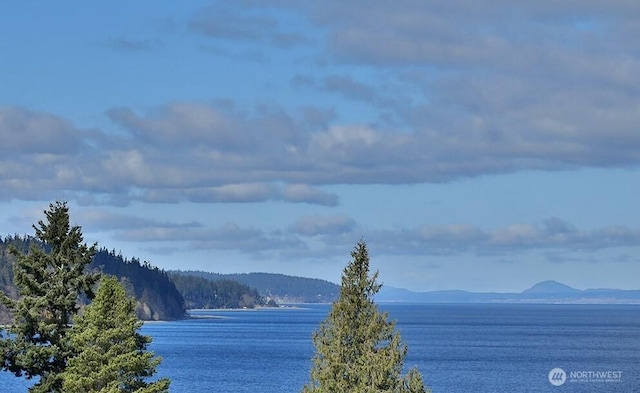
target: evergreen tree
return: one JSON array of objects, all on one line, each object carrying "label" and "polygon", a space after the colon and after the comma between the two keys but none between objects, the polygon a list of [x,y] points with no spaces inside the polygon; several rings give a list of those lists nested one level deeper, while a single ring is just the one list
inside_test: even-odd
[{"label": "evergreen tree", "polygon": [[316,351],[311,372],[311,382],[305,386],[303,391],[309,393],[344,393],[349,392],[366,393],[381,392],[398,393],[402,392],[413,393],[426,392],[420,374],[415,368],[403,377],[403,362],[407,352],[407,346],[401,342],[400,333],[395,330],[395,322],[389,322],[387,313],[379,312],[372,298],[380,290],[381,285],[376,283],[378,272],[369,277],[369,258],[365,243],[361,240],[351,254],[353,259],[344,270],[339,298],[333,305],[328,316],[314,334],[313,339]]},{"label": "evergreen tree", "polygon": [[79,353],[69,360],[67,370],[62,374],[64,391],[68,393],[157,393],[168,392],[170,380],[164,379],[149,383],[144,380],[152,376],[162,360],[146,349],[152,338],[137,333],[142,324],[136,316],[134,299],[128,297],[124,288],[114,277],[104,277],[94,300],[85,310],[84,314],[78,318],[70,334],[70,339],[73,346],[79,349]]},{"label": "evergreen tree", "polygon": [[82,296],[93,297],[92,288],[98,279],[98,275],[86,273],[85,269],[95,252],[95,245],[88,247],[84,242],[80,226],[69,226],[69,210],[65,202],[55,202],[45,212],[46,222],[40,221],[34,226],[36,239],[44,243],[44,249],[33,244],[26,254],[13,247],[11,253],[17,258],[14,267],[14,282],[18,290],[18,300],[13,300],[2,292],[0,300],[11,312],[15,321],[8,329],[9,335],[0,339],[0,351],[3,355],[3,369],[28,378],[39,377],[39,382],[29,390],[34,393],[61,392],[61,384],[60,374],[66,368],[67,360],[76,352],[69,343],[68,336],[73,316],[77,314]]},{"label": "evergreen tree", "polygon": [[133,291],[128,293],[138,300],[136,311],[139,318],[143,320],[163,320],[178,319],[186,316],[186,308],[184,299],[169,276],[165,271],[153,266],[147,262],[142,263],[138,258],[125,258],[120,254],[102,248],[96,252],[90,267],[98,269],[104,274],[116,276],[120,279],[125,277],[129,280],[128,289]]}]

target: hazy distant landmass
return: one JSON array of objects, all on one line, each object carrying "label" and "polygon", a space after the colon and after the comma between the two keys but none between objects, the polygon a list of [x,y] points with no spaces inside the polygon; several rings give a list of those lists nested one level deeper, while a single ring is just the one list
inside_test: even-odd
[{"label": "hazy distant landmass", "polygon": [[[555,303],[578,304],[640,304],[640,290],[600,289],[580,290],[558,282],[550,280],[538,283],[520,293],[478,292],[473,292],[461,290],[451,290],[416,292],[405,289],[383,286],[375,299],[379,302],[449,303]],[[171,275],[177,274],[197,276],[213,280],[233,280],[256,289],[260,295],[268,299],[272,299],[280,303],[327,303],[336,300],[340,290],[340,286],[334,283],[320,279],[290,276],[281,274],[265,273],[222,274],[200,271],[171,271]]]},{"label": "hazy distant landmass", "polygon": [[550,280],[539,283],[519,293],[471,292],[460,290],[450,290],[423,292],[415,292],[404,289],[389,287],[383,287],[375,300],[383,302],[407,302],[430,303],[551,303],[574,304],[640,304],[640,290],[600,289],[594,289],[580,290],[555,281]]},{"label": "hazy distant landmass", "polygon": [[252,288],[255,288],[262,297],[280,303],[325,303],[334,301],[338,296],[340,287],[334,283],[321,279],[290,276],[282,274],[266,273],[257,273],[223,274],[200,271],[170,271],[171,276],[180,275],[195,276],[214,281],[227,280],[235,281]]}]

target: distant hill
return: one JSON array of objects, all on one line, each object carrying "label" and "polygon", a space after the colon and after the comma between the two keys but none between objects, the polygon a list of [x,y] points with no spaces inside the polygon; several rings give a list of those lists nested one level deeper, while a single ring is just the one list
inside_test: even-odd
[{"label": "distant hill", "polygon": [[283,274],[261,273],[222,274],[200,271],[170,271],[169,273],[173,275],[184,275],[200,277],[213,281],[226,280],[232,280],[256,289],[261,296],[267,299],[272,299],[279,303],[325,303],[334,301],[338,296],[340,290],[340,286],[325,280],[284,275]]},{"label": "distant hill", "polygon": [[582,291],[579,290],[553,280],[541,282],[536,284],[530,288],[522,292],[522,294],[532,295],[535,294],[539,295],[540,294],[576,294]]},{"label": "distant hill", "polygon": [[556,303],[579,304],[640,304],[640,290],[596,289],[579,290],[555,281],[545,281],[535,284],[530,288],[519,293],[492,293],[472,292],[456,290],[423,292],[414,292],[403,289],[382,286],[382,291],[375,297],[378,302],[413,302],[436,303]]},{"label": "distant hill", "polygon": [[251,309],[260,306],[276,306],[277,304],[273,301],[270,302],[259,294],[257,290],[233,280],[226,279],[220,280],[211,280],[203,277],[171,273],[170,277],[185,300],[187,308],[192,309],[220,309],[243,308]]}]

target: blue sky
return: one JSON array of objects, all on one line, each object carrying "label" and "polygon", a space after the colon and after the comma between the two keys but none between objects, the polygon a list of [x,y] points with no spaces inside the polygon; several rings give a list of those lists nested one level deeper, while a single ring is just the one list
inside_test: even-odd
[{"label": "blue sky", "polygon": [[640,3],[625,1],[550,2],[352,1],[264,1],[188,2],[150,1],[103,3],[16,2],[5,6],[0,21],[0,234],[32,234],[31,226],[54,199],[70,201],[72,220],[83,227],[86,240],[167,269],[199,269],[223,273],[261,271],[323,278],[338,282],[354,244],[362,238],[369,244],[372,266],[386,285],[416,290],[461,289],[481,291],[520,291],[549,278],[580,288],[609,287],[637,289],[640,270],[640,172],[640,41]]}]

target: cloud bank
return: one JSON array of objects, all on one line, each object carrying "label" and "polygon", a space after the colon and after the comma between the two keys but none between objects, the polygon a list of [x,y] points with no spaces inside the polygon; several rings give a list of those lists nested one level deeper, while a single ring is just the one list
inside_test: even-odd
[{"label": "cloud bank", "polygon": [[[182,22],[185,33],[201,46],[219,47],[218,57],[233,50],[257,53],[261,59],[288,55],[294,60],[286,78],[296,103],[233,98],[207,101],[176,100],[149,107],[104,108],[110,127],[82,129],[63,116],[18,106],[0,107],[0,199],[74,199],[85,204],[125,205],[134,201],[173,203],[184,201],[210,203],[278,201],[338,206],[339,198],[322,188],[328,185],[359,184],[410,184],[448,182],[470,177],[534,170],[551,171],[585,168],[637,168],[640,163],[640,79],[636,74],[640,66],[637,15],[639,6],[633,2],[491,2],[483,5],[405,0],[398,2],[279,1],[218,3],[201,10]],[[115,49],[142,52],[165,48],[164,39],[115,37],[108,42]]]},{"label": "cloud bank", "polygon": [[583,230],[560,218],[553,217],[536,224],[526,223],[514,223],[498,228],[488,229],[477,225],[457,223],[434,226],[401,227],[392,229],[362,227],[352,218],[344,214],[300,216],[287,227],[269,230],[228,222],[213,228],[197,221],[183,222],[162,221],[121,214],[115,214],[99,209],[87,209],[81,215],[82,221],[91,232],[112,232],[115,239],[127,242],[139,242],[153,244],[173,244],[175,249],[216,250],[230,250],[253,255],[269,255],[282,259],[314,258],[319,255],[329,258],[344,256],[344,251],[350,249],[354,240],[362,237],[375,246],[377,255],[422,257],[471,255],[478,257],[509,257],[513,255],[532,252],[544,253],[558,260],[566,253],[580,252],[586,255],[609,249],[621,249],[640,246],[640,227],[609,226]]}]

